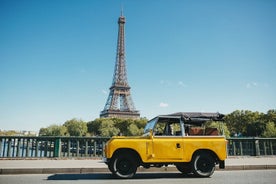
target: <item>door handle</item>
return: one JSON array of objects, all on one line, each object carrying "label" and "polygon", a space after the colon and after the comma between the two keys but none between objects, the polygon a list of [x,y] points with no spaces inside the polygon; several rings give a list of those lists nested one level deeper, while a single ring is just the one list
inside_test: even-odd
[{"label": "door handle", "polygon": [[181,148],[181,147],[180,143],[176,143],[176,147],[177,149],[180,148]]}]

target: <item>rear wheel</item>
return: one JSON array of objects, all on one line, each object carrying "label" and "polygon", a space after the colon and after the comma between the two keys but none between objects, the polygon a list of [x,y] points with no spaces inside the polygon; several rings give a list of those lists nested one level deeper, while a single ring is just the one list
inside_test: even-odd
[{"label": "rear wheel", "polygon": [[215,168],[215,161],[213,157],[210,154],[206,153],[199,153],[195,155],[192,162],[192,168],[193,172],[196,176],[203,177],[207,177],[211,176],[214,172]]},{"label": "rear wheel", "polygon": [[137,170],[137,164],[135,160],[131,156],[127,155],[121,155],[117,154],[112,160],[109,166],[109,170],[115,175],[118,177],[123,178],[132,178],[135,174]]}]

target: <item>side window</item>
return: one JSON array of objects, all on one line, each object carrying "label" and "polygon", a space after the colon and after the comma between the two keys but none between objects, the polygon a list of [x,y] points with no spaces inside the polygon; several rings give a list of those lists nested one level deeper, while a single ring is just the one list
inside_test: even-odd
[{"label": "side window", "polygon": [[172,126],[172,134],[175,136],[181,136],[182,135],[180,123],[179,122],[175,122],[177,123],[174,123],[170,126]]},{"label": "side window", "polygon": [[180,124],[180,120],[178,119],[164,118],[160,118],[156,124],[154,128],[154,135],[159,136],[182,136],[181,128]]},{"label": "side window", "polygon": [[155,126],[154,131],[154,135],[158,135],[156,136],[160,135],[164,135],[165,131],[166,123],[162,121],[158,121]]}]

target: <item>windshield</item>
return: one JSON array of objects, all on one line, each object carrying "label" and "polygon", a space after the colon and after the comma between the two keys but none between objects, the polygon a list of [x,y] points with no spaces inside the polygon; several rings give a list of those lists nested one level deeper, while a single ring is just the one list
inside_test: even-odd
[{"label": "windshield", "polygon": [[153,118],[155,119],[150,120],[146,125],[144,129],[144,134],[148,133],[150,130],[153,130],[155,124],[158,118]]}]

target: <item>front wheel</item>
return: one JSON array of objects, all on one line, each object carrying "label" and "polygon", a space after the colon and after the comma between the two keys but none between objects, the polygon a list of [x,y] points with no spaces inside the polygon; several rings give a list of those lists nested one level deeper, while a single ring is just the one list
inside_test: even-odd
[{"label": "front wheel", "polygon": [[132,178],[135,174],[137,170],[137,164],[133,158],[127,155],[118,155],[113,158],[109,166],[109,170],[110,169],[112,173],[118,177],[123,178]]},{"label": "front wheel", "polygon": [[180,163],[176,165],[176,167],[181,173],[186,175],[187,174],[191,174],[192,172],[192,168],[190,163]]},{"label": "front wheel", "polygon": [[210,154],[206,153],[199,153],[194,156],[192,164],[193,173],[197,176],[202,177],[207,177],[211,176],[214,172],[215,168],[215,161],[213,157]]}]

